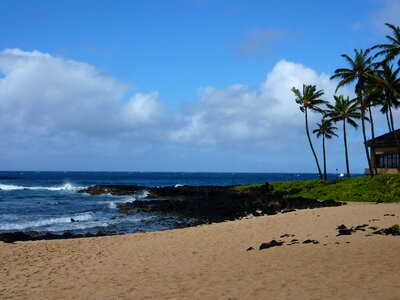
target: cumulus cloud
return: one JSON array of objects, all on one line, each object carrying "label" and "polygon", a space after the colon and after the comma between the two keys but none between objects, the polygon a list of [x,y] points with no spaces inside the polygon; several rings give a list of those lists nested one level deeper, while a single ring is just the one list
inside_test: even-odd
[{"label": "cumulus cloud", "polygon": [[67,134],[71,134],[104,137],[125,134],[142,133],[163,120],[163,109],[157,93],[144,94],[140,93],[134,95],[127,101],[122,101],[128,89],[127,85],[122,84],[89,64],[55,57],[48,54],[36,51],[28,52],[17,49],[6,49],[0,53],[0,71],[4,76],[0,80],[0,116],[3,121],[0,126],[0,130],[7,132],[14,132],[38,136],[49,136]]},{"label": "cumulus cloud", "polygon": [[195,143],[199,145],[217,145],[224,146],[241,145],[245,147],[260,146],[275,151],[286,147],[287,141],[303,135],[303,116],[294,100],[294,96],[291,90],[292,87],[302,88],[302,84],[312,84],[325,91],[325,99],[332,99],[336,86],[336,82],[330,81],[328,74],[318,74],[313,70],[297,63],[281,60],[274,67],[264,80],[255,88],[239,85],[233,85],[223,89],[216,89],[212,87],[203,88],[199,90],[199,99],[185,110],[185,114],[181,118],[184,125],[172,134],[172,140],[183,143]]},{"label": "cumulus cloud", "polygon": [[[28,52],[17,49],[7,49],[0,52],[0,133],[2,137],[0,144],[1,153],[0,163],[3,167],[13,169],[27,157],[33,158],[28,165],[25,161],[22,168],[38,169],[47,168],[95,170],[101,168],[166,170],[161,166],[179,166],[183,169],[190,170],[185,164],[194,165],[197,156],[199,169],[214,155],[214,163],[228,156],[239,165],[246,166],[241,159],[257,162],[269,163],[282,155],[296,158],[295,151],[308,151],[304,133],[304,120],[291,91],[293,86],[301,89],[303,84],[314,84],[325,91],[326,99],[331,99],[336,85],[326,74],[319,74],[303,65],[285,60],[279,61],[261,82],[255,87],[236,84],[223,88],[205,87],[198,89],[198,98],[184,107],[181,112],[175,114],[167,113],[158,92],[129,94],[129,87],[91,65],[61,58],[37,51]],[[297,163],[286,159],[287,170]],[[136,161],[131,167],[125,161]],[[318,117],[312,115],[310,123]]]}]

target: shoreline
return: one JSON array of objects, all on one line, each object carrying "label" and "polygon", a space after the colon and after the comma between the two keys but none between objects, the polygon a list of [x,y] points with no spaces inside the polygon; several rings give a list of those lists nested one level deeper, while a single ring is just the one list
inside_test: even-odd
[{"label": "shoreline", "polygon": [[[164,231],[80,239],[20,242],[13,244],[0,243],[0,298],[13,299],[80,298],[165,299],[206,299],[225,298],[238,299],[253,298],[257,299],[298,298],[335,298],[394,299],[400,292],[398,280],[400,236],[370,234],[374,230],[367,228],[363,231],[356,231],[349,235],[338,236],[337,226],[344,224],[349,228],[364,224],[384,229],[400,222],[400,204],[352,203],[344,206],[299,210],[290,213],[248,218],[232,221]],[[259,246],[274,239],[285,242],[281,246],[258,251]],[[306,240],[316,240],[318,244],[302,244]],[[293,238],[299,240],[299,244],[288,245]],[[246,252],[251,246],[254,250]]]}]

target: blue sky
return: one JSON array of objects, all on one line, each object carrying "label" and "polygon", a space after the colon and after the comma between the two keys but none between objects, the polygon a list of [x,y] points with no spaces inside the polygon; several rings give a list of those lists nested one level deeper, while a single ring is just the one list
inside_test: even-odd
[{"label": "blue sky", "polygon": [[[345,65],[341,53],[351,54],[354,48],[366,48],[385,41],[386,29],[383,22],[400,23],[400,3],[394,0],[346,1],[212,1],[203,0],[156,1],[0,1],[0,131],[3,137],[0,142],[0,170],[212,171],[275,172],[316,172],[305,136],[302,115],[294,103],[290,88],[303,84],[317,84],[319,89],[325,89],[327,99],[331,99],[337,82],[329,80],[335,69]],[[353,172],[361,172],[366,165],[362,152],[361,131],[354,132],[350,136],[350,158]],[[344,170],[342,139],[328,143],[328,171]],[[386,131],[382,118],[378,134]],[[350,87],[339,92],[352,95]],[[320,141],[315,140],[318,149]]]}]

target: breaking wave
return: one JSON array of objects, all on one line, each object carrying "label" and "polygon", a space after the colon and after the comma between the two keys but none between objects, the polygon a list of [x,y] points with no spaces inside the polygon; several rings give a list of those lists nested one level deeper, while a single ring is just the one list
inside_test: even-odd
[{"label": "breaking wave", "polygon": [[29,228],[36,228],[44,226],[71,223],[87,221],[93,218],[93,212],[87,212],[85,213],[77,214],[69,216],[58,217],[52,218],[48,218],[25,222],[8,222],[4,224],[0,224],[0,230],[23,230]]},{"label": "breaking wave", "polygon": [[48,187],[42,186],[22,186],[14,185],[0,184],[0,190],[6,191],[21,190],[39,190],[58,191],[75,191],[81,188],[73,185],[69,183],[66,183],[60,186],[52,186]]}]

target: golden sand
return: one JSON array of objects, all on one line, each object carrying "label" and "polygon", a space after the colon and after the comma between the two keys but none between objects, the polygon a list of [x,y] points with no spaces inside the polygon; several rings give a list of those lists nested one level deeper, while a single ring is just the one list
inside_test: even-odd
[{"label": "golden sand", "polygon": [[[364,224],[384,228],[400,223],[400,204],[352,204],[347,206],[296,211],[291,213],[260,217],[169,231],[118,236],[63,240],[24,242],[13,244],[0,243],[0,299],[309,299],[400,299],[400,236],[371,235],[372,229],[367,227],[365,231],[359,231],[347,236],[337,236],[337,225],[344,224],[349,227]],[[284,241],[284,246],[258,250],[261,243],[268,242],[273,239]],[[305,239],[317,240],[320,244],[301,244]],[[287,245],[293,239],[299,239],[299,244]],[[252,252],[245,250],[253,246]],[[285,234],[294,235],[280,238]]]}]

